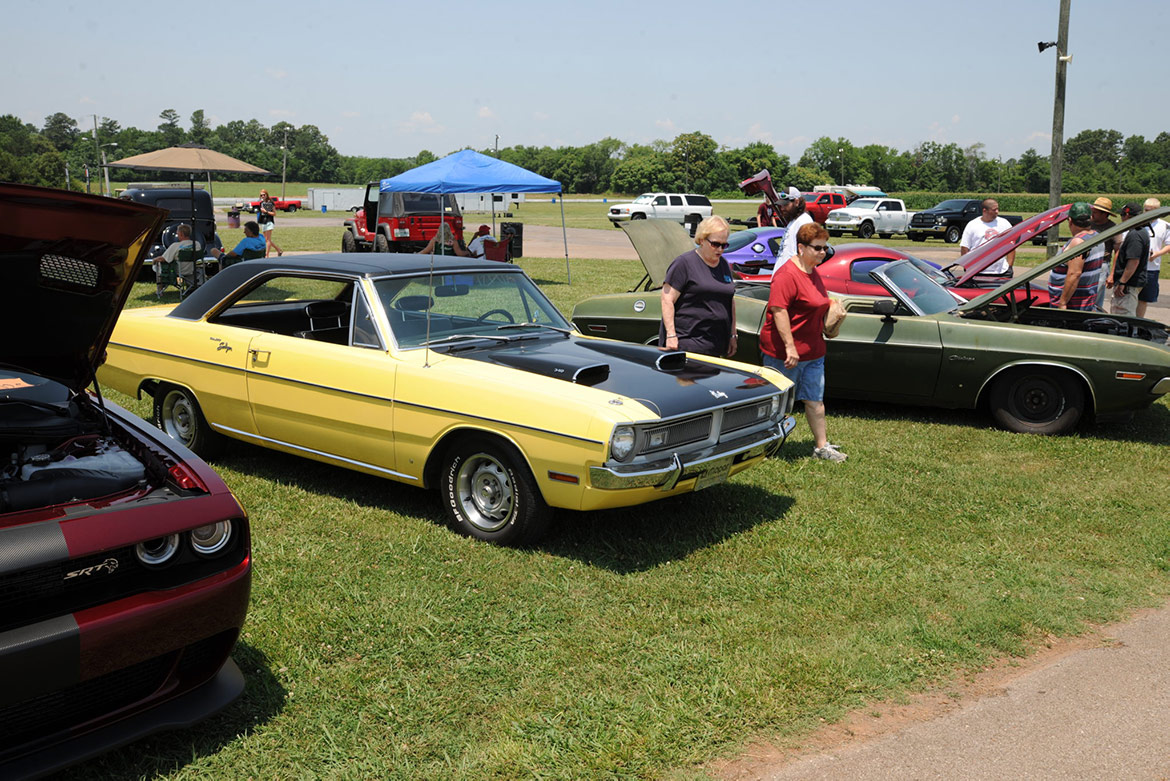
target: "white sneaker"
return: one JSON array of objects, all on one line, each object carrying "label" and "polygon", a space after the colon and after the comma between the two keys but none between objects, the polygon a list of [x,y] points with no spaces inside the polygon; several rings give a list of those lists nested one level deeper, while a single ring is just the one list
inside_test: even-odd
[{"label": "white sneaker", "polygon": [[816,459],[838,462],[842,462],[846,460],[848,456],[840,451],[834,445],[828,444],[824,447],[814,448],[813,453],[813,458]]}]

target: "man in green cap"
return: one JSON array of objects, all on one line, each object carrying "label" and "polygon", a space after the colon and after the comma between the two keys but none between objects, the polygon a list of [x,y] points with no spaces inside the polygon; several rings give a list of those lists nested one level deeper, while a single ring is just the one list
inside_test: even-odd
[{"label": "man in green cap", "polygon": [[[1105,244],[1100,242],[1084,254],[1074,257],[1052,269],[1049,276],[1048,287],[1052,307],[1062,309],[1095,310],[1098,282],[1104,273]],[[1076,247],[1098,232],[1091,227],[1092,209],[1088,203],[1076,202],[1070,207],[1069,216],[1073,236],[1061,251]]]}]

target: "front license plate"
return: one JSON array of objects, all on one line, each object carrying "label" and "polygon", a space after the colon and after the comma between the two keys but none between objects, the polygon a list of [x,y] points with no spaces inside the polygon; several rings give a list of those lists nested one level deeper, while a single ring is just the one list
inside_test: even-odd
[{"label": "front license plate", "polygon": [[698,491],[717,484],[723,483],[728,479],[730,462],[718,462],[709,467],[706,471],[697,477],[693,491]]}]

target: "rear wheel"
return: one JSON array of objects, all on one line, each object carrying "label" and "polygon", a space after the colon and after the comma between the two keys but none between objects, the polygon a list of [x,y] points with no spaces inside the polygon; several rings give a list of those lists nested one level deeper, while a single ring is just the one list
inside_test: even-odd
[{"label": "rear wheel", "polygon": [[844,232],[837,230],[829,230],[828,232],[830,236],[836,238],[842,236]]},{"label": "rear wheel", "polygon": [[287,212],[291,214],[291,213],[295,213],[298,209],[298,206],[295,204],[289,204],[287,208]]},{"label": "rear wheel", "polygon": [[159,429],[203,458],[211,458],[222,452],[224,441],[223,437],[212,430],[205,418],[193,393],[187,389],[171,385],[161,384],[154,394],[154,407],[153,422]]},{"label": "rear wheel", "polygon": [[380,253],[388,253],[390,250],[388,240],[384,234],[380,233],[376,235],[374,242],[374,251]]},{"label": "rear wheel", "polygon": [[882,239],[891,239],[893,234],[889,233],[879,233],[879,237]]},{"label": "rear wheel", "polygon": [[862,223],[859,227],[857,233],[858,236],[863,239],[871,239],[875,231],[872,223],[867,221]]},{"label": "rear wheel", "polygon": [[955,244],[959,242],[961,238],[961,232],[958,226],[949,226],[946,231],[944,238],[947,244]]},{"label": "rear wheel", "polygon": [[1077,379],[1068,372],[1046,367],[1020,367],[1006,371],[997,378],[991,389],[990,402],[992,414],[997,423],[1011,431],[1051,435],[1064,433],[1072,429],[1081,418],[1084,407],[1084,391]]},{"label": "rear wheel", "polygon": [[924,234],[913,232],[907,234],[907,238],[913,241],[920,242],[925,241],[926,237]]},{"label": "rear wheel", "polygon": [[442,489],[445,509],[454,528],[459,532],[478,539],[504,545],[524,545],[536,541],[547,529],[551,512],[541,495],[530,472],[512,448],[485,437],[476,436],[457,443],[448,451],[443,464]]},{"label": "rear wheel", "polygon": [[347,229],[343,235],[341,246],[341,251],[344,253],[349,253],[358,251],[357,249],[356,240],[352,232]]}]

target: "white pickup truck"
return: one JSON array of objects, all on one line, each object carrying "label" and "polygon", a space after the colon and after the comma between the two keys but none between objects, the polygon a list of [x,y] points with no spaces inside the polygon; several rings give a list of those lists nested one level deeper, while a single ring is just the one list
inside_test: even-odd
[{"label": "white pickup truck", "polygon": [[832,211],[828,215],[825,226],[831,236],[839,236],[845,233],[853,233],[863,239],[869,239],[876,233],[882,238],[888,238],[894,234],[907,232],[911,218],[911,213],[907,211],[902,200],[890,198],[859,198],[845,208]]},{"label": "white pickup truck", "polygon": [[712,216],[712,204],[706,195],[671,193],[647,193],[639,196],[632,202],[615,205],[609,208],[607,216],[615,226],[622,221],[645,219],[667,219],[687,225],[696,225],[703,219]]}]

